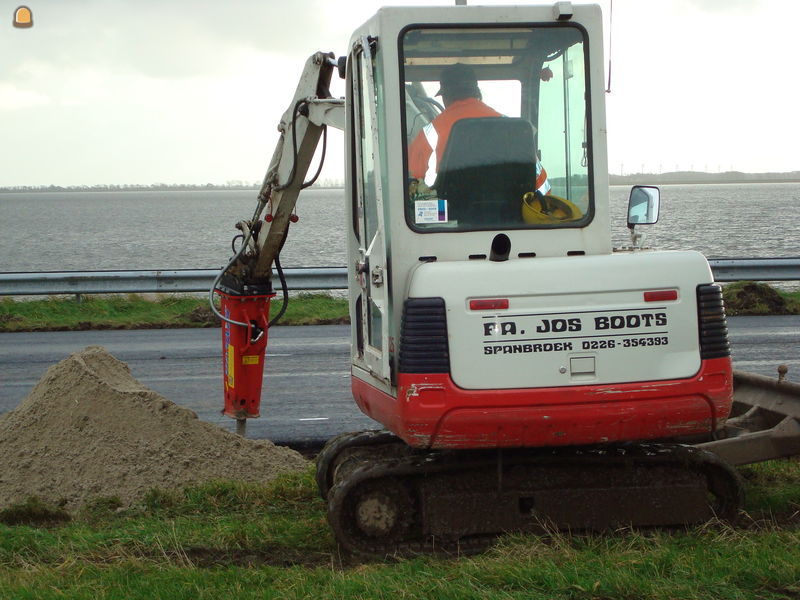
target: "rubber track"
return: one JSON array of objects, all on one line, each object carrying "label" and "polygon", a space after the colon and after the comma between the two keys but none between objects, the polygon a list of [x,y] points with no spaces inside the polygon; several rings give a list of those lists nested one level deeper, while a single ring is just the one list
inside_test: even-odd
[{"label": "rubber track", "polygon": [[363,430],[363,431],[343,433],[329,440],[325,445],[316,458],[316,468],[315,479],[322,499],[327,500],[332,481],[330,470],[335,458],[344,450],[351,447],[364,447],[381,444],[394,443],[404,443],[402,440],[387,430]]},{"label": "rubber track", "polygon": [[[484,451],[436,451],[427,453],[365,461],[364,465],[354,469],[346,479],[333,486],[328,494],[329,503],[328,518],[336,538],[344,548],[355,554],[374,557],[422,554],[474,554],[487,549],[501,532],[463,537],[456,541],[446,541],[434,539],[415,539],[388,544],[352,535],[347,524],[347,498],[361,484],[370,480],[387,477],[411,480],[420,476],[485,468],[496,465],[496,456]],[[616,465],[633,460],[639,465],[680,467],[704,473],[718,500],[718,519],[734,522],[743,503],[743,490],[741,478],[734,469],[714,454],[691,446],[672,444],[624,444],[610,447],[564,448],[534,451],[523,458],[516,457],[515,463],[541,466],[556,465]]]}]

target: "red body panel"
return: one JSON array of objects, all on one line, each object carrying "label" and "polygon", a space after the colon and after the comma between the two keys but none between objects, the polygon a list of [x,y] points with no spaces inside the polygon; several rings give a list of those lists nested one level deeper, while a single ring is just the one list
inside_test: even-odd
[{"label": "red body panel", "polygon": [[421,448],[453,448],[536,447],[591,444],[618,441],[655,439],[710,432],[722,426],[731,409],[733,389],[730,357],[703,360],[700,371],[694,377],[678,380],[514,390],[465,390],[456,386],[448,374],[398,374],[397,399],[352,376],[352,391],[357,404],[364,413],[381,423],[411,446]]}]

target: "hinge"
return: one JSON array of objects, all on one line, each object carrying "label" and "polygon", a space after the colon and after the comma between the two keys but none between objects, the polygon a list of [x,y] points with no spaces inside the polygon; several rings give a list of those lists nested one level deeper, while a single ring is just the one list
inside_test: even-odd
[{"label": "hinge", "polygon": [[375,267],[371,273],[371,280],[373,285],[377,287],[381,286],[384,282],[383,269],[380,267]]}]

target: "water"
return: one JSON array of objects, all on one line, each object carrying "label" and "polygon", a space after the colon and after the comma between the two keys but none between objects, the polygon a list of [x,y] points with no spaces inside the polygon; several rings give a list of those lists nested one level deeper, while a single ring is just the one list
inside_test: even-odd
[{"label": "water", "polygon": [[[230,244],[236,221],[251,217],[257,192],[245,190],[212,190],[202,191],[0,193],[0,271],[214,268],[222,266],[231,255]],[[800,223],[795,219],[800,205],[800,184],[662,185],[662,208],[659,224],[639,228],[646,233],[646,245],[664,249],[695,249],[710,257],[771,257],[800,255]],[[284,266],[338,266],[346,264],[344,190],[313,189],[302,192],[297,209],[300,219],[292,228],[282,256]],[[629,245],[629,234],[624,222],[629,186],[611,187],[612,238],[615,247]]]},{"label": "water", "polygon": [[[251,218],[256,204],[256,192],[251,190],[212,190],[202,191],[0,193],[0,271],[56,271],[77,270],[215,268],[223,266],[231,256],[231,239],[239,232],[234,227],[236,222]],[[307,190],[302,193],[297,210],[300,220],[291,226],[290,235],[282,253],[282,262],[286,267],[309,266],[336,266],[345,265],[344,190]]]},{"label": "water", "polygon": [[[661,249],[693,249],[701,252],[710,258],[729,257],[753,258],[760,257],[787,257],[800,255],[800,223],[796,218],[800,213],[800,183],[769,183],[763,184],[660,185],[662,202],[659,222],[654,225],[637,228],[646,235],[646,245]],[[630,237],[625,224],[629,186],[612,186],[611,191],[612,238],[615,247],[628,245]]]}]

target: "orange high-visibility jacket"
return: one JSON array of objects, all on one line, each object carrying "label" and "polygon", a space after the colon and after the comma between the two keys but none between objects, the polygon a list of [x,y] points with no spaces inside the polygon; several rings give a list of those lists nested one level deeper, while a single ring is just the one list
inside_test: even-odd
[{"label": "orange high-visibility jacket", "polygon": [[[452,103],[417,135],[410,145],[408,151],[409,171],[410,177],[420,180],[426,180],[427,185],[432,185],[437,170],[437,166],[441,161],[454,123],[463,118],[498,117],[502,115],[477,98],[466,98]],[[536,170],[537,175],[536,184],[537,190],[544,194],[549,193],[550,187],[546,172],[537,159]]]}]

